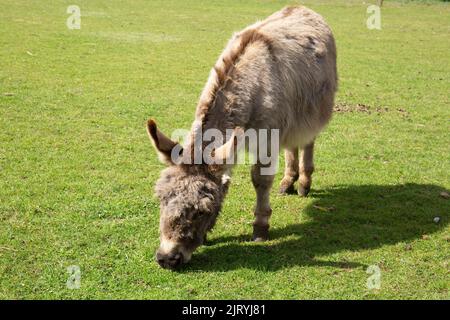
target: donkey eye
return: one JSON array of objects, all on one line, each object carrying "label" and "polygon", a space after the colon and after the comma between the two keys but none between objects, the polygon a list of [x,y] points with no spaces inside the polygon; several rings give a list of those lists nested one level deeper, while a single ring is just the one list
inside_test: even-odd
[{"label": "donkey eye", "polygon": [[199,217],[203,216],[205,213],[206,212],[201,211],[197,211],[196,215]]},{"label": "donkey eye", "polygon": [[195,208],[195,209],[191,211],[190,215],[192,218],[193,219],[197,218],[201,216],[202,216],[202,212],[199,210],[197,209],[199,208]]}]

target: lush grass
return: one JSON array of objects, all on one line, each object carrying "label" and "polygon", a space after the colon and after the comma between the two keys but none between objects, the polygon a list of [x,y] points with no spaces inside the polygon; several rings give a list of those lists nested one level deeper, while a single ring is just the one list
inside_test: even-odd
[{"label": "lush grass", "polygon": [[[210,245],[200,248],[187,268],[178,273],[160,269],[152,258],[158,245],[158,203],[153,195],[153,186],[163,165],[159,164],[145,133],[144,123],[149,116],[155,117],[165,131],[191,126],[196,102],[211,67],[232,32],[281,8],[287,1],[92,1],[52,1],[4,0],[0,14],[0,298],[144,298],[148,299],[195,298],[359,298],[449,298],[449,201],[438,195],[450,186],[449,144],[450,6],[442,2],[384,2],[381,32],[365,28],[366,6],[360,1],[303,1],[325,17],[334,30],[338,46],[340,82],[338,102],[350,106],[366,104],[372,112],[339,112],[317,141],[315,174],[312,195],[306,199],[279,196],[273,191],[272,241],[261,244],[249,243],[254,197],[247,166],[236,168],[233,184],[218,224],[210,236]],[[66,29],[67,6],[76,2],[83,14],[81,31]],[[379,265],[382,273],[381,290],[371,291],[366,286],[368,265]],[[80,265],[82,274],[80,290],[66,289],[67,266]],[[441,216],[441,223],[433,223],[434,216]],[[330,213],[319,209],[334,206]],[[388,107],[377,113],[376,107]]]}]

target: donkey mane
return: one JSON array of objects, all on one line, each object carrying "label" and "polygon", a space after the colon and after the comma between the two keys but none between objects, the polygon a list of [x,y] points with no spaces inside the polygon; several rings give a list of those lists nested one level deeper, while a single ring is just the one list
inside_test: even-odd
[{"label": "donkey mane", "polygon": [[252,44],[258,41],[265,43],[269,50],[271,50],[272,40],[262,33],[255,29],[249,29],[240,34],[236,36],[240,41],[238,47],[230,52],[222,58],[223,66],[214,66],[214,69],[217,75],[217,84],[216,91],[220,88],[226,85],[227,80],[231,78],[231,74],[237,61],[244,53],[247,47]]},{"label": "donkey mane", "polygon": [[[219,91],[226,87],[227,83],[232,79],[232,74],[239,59],[250,45],[259,42],[264,43],[270,52],[272,49],[272,39],[257,29],[251,28],[253,29],[248,29],[241,33],[236,35],[231,41],[233,43],[231,48],[224,53],[221,60],[219,60],[213,68],[214,72],[212,81],[208,81],[207,88],[208,96],[200,100],[197,109],[197,117],[200,120],[204,120],[212,105],[213,105]],[[238,42],[237,47],[234,43]]]},{"label": "donkey mane", "polygon": [[228,81],[232,79],[232,74],[239,59],[245,52],[249,46],[257,42],[261,42],[265,44],[270,53],[272,52],[273,44],[273,39],[260,31],[262,27],[269,23],[286,17],[292,14],[294,10],[303,8],[303,6],[286,6],[280,13],[280,15],[275,16],[272,18],[270,17],[264,21],[255,23],[255,24],[242,32],[235,35],[231,40],[229,44],[230,47],[222,54],[222,58],[213,67],[214,73],[211,74],[205,89],[207,95],[201,97],[197,107],[196,117],[202,122],[213,104],[217,96],[217,93],[227,85]]}]

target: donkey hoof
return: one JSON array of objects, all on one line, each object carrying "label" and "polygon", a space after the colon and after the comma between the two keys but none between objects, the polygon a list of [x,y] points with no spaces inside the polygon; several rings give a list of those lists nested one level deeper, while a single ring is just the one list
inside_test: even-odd
[{"label": "donkey hoof", "polygon": [[279,193],[283,195],[287,195],[295,193],[294,184],[288,185],[281,184],[279,189]]},{"label": "donkey hoof", "polygon": [[263,242],[269,239],[269,226],[259,226],[255,225],[253,228],[253,233],[252,240],[255,242]]},{"label": "donkey hoof", "polygon": [[304,187],[300,185],[298,190],[298,194],[302,197],[306,197],[309,193],[310,191],[310,187],[308,186],[309,187]]}]

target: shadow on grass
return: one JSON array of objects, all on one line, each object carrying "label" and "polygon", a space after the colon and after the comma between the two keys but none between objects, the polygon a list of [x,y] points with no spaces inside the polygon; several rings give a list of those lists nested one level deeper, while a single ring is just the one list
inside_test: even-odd
[{"label": "shadow on grass", "polygon": [[[305,222],[281,228],[272,228],[270,232],[271,241],[264,243],[248,243],[251,234],[214,238],[201,252],[195,253],[190,264],[180,272],[205,271],[224,271],[242,268],[251,268],[259,270],[273,271],[294,266],[328,266],[338,268],[350,268],[367,267],[363,264],[346,261],[335,261],[322,259],[321,257],[346,250],[355,251],[379,248],[384,245],[391,245],[403,242],[407,243],[420,238],[425,234],[431,234],[445,227],[448,222],[450,202],[439,195],[445,189],[435,185],[407,184],[403,185],[380,185],[342,186],[329,189],[312,191],[311,196],[314,201],[302,212],[307,218]],[[298,214],[301,212],[273,212],[274,215]],[[336,209],[328,212],[321,210],[317,207],[324,208],[333,207]],[[442,217],[438,224],[432,220],[437,216]]]}]

